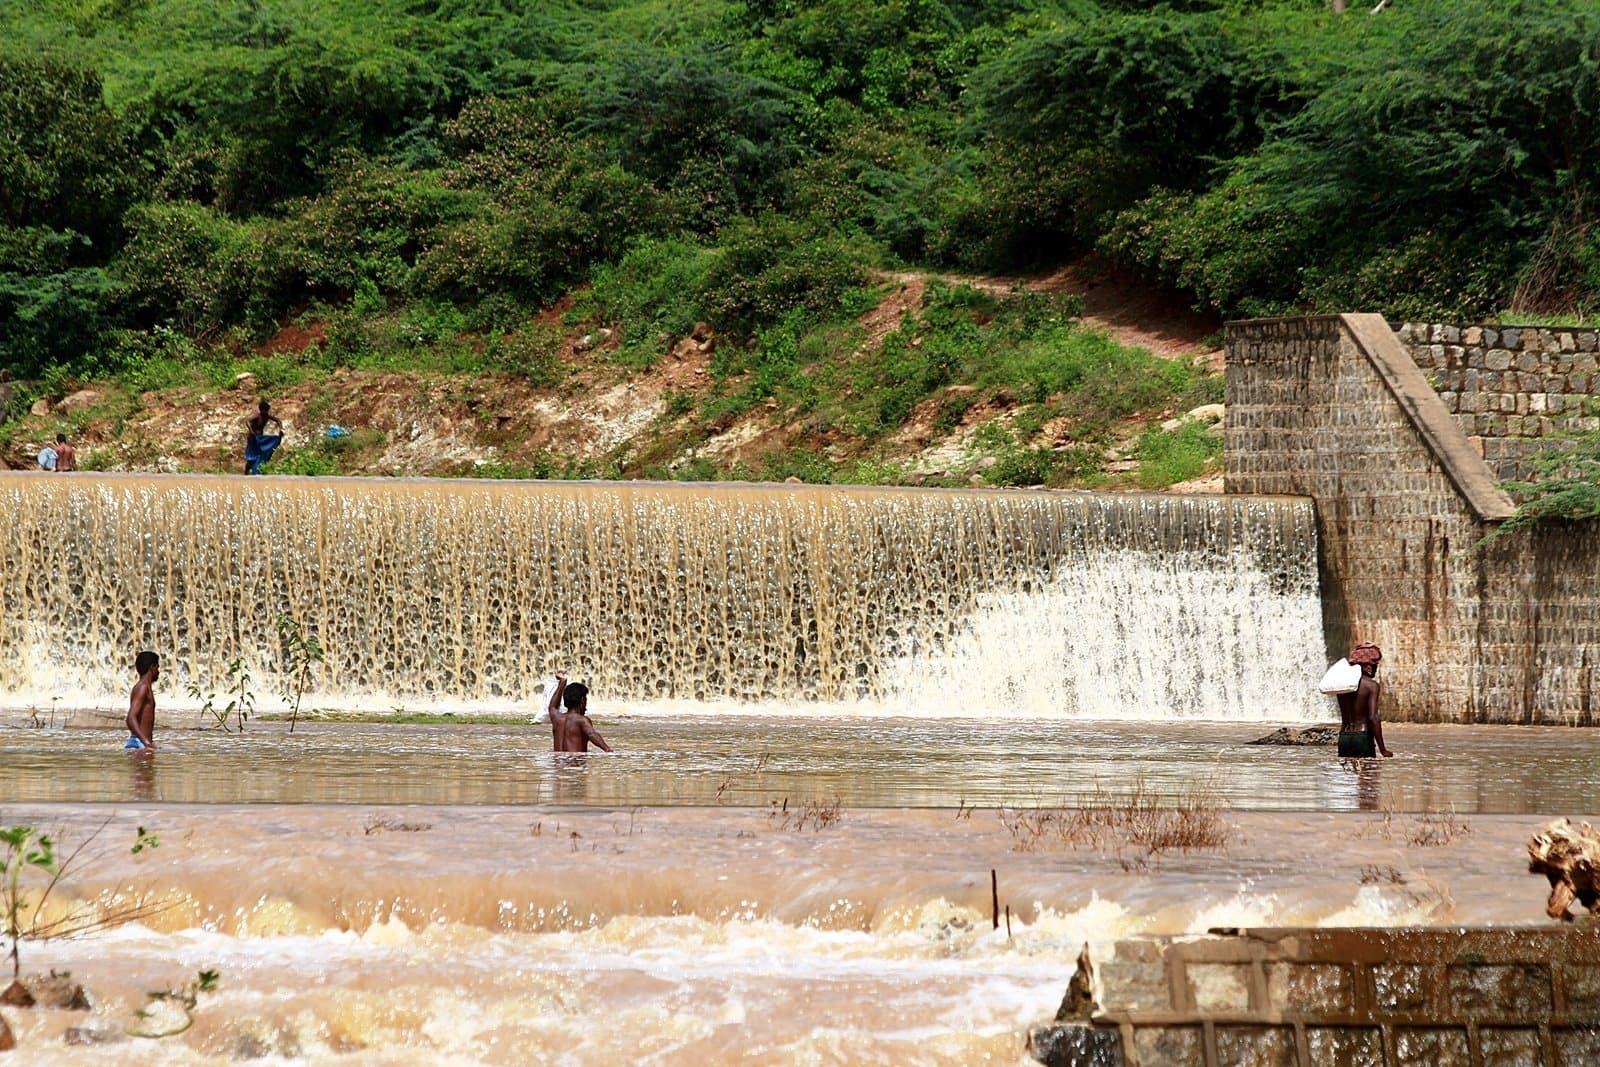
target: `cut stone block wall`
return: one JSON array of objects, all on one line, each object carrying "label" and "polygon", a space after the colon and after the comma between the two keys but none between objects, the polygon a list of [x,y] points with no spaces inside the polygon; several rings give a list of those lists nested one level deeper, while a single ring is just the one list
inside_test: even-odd
[{"label": "cut stone block wall", "polygon": [[1034,1057],[1053,1067],[1459,1067],[1600,1063],[1600,931],[1568,927],[1531,929],[1314,929],[1219,932],[1218,936],[1150,938],[1118,942],[1110,958],[1095,963],[1092,985],[1098,1009],[1087,1021],[1062,1020],[1034,1031],[1029,1040]]},{"label": "cut stone block wall", "polygon": [[1225,485],[1228,492],[1307,495],[1316,500],[1327,651],[1331,661],[1357,641],[1374,641],[1383,648],[1381,709],[1385,717],[1404,720],[1595,725],[1600,712],[1600,522],[1549,525],[1507,536],[1478,551],[1473,547],[1514,509],[1490,469],[1385,321],[1369,314],[1231,323],[1227,328]]},{"label": "cut stone block wall", "polygon": [[1553,443],[1574,434],[1600,431],[1600,334],[1592,330],[1514,326],[1405,323],[1395,333],[1436,390],[1442,403],[1500,481],[1529,480],[1534,473],[1530,460]]}]

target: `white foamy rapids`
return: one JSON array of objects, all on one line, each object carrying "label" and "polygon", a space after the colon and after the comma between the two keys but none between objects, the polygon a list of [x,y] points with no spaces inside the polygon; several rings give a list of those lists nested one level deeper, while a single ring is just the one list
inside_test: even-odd
[{"label": "white foamy rapids", "polygon": [[[317,1061],[355,1052],[391,1064],[556,1062],[572,1064],[631,1062],[677,1065],[853,1063],[914,1064],[1021,1063],[1026,1029],[1052,1014],[1080,944],[1040,945],[1025,922],[1014,923],[1011,936],[971,923],[877,934],[819,930],[766,921],[620,916],[593,928],[569,934],[518,935],[445,924],[377,937],[344,932],[244,940],[197,929],[166,935],[131,927],[87,943],[51,945],[36,955],[88,984],[100,1002],[88,1025],[111,1032],[134,1029],[148,989],[179,988],[203,969],[220,973],[218,990],[199,999],[191,1029],[158,1045],[123,1040],[116,1048],[119,1063],[198,1063],[217,1056]],[[58,1020],[24,1018],[18,1040],[43,1064],[82,1062],[83,1052],[62,1048]]]},{"label": "white foamy rapids", "polygon": [[195,708],[206,693],[226,704],[233,662],[248,666],[259,707],[290,686],[280,620],[290,619],[327,651],[306,677],[308,706],[537,712],[542,680],[563,666],[623,710],[755,708],[797,713],[994,714],[1035,717],[1306,719],[1321,663],[1315,529],[1308,501],[1260,498],[624,484],[539,484],[175,476],[0,477],[0,647],[0,705],[118,706],[126,700],[132,656],[143,647],[162,653],[164,705]]}]

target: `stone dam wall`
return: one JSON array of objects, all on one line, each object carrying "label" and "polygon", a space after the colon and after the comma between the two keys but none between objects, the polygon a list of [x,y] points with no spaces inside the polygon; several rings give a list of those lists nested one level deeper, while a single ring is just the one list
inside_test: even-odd
[{"label": "stone dam wall", "polygon": [[1528,481],[1534,473],[1531,460],[1552,443],[1574,434],[1600,431],[1600,333],[1594,330],[1509,326],[1470,326],[1405,323],[1395,333],[1435,389],[1443,405],[1500,481]]},{"label": "stone dam wall", "polygon": [[[1306,495],[1315,501],[1320,545],[1324,635],[1330,661],[1361,640],[1382,645],[1383,714],[1399,720],[1595,725],[1600,714],[1600,522],[1546,524],[1476,547],[1515,507],[1496,483],[1524,463],[1531,445],[1510,430],[1583,429],[1574,390],[1600,385],[1588,371],[1529,371],[1480,373],[1467,388],[1466,366],[1448,401],[1433,387],[1439,368],[1420,369],[1401,337],[1428,336],[1427,353],[1433,359],[1435,327],[1410,327],[1399,335],[1378,315],[1344,315],[1231,323],[1227,328],[1225,485],[1229,493]],[[1510,330],[1458,331],[1453,345],[1440,327],[1440,359],[1504,362]],[[1590,337],[1560,332],[1539,340],[1541,366],[1576,366]],[[1480,409],[1492,400],[1496,410],[1478,434]],[[1509,468],[1485,461],[1502,444]],[[1514,415],[1519,405],[1533,411],[1540,396],[1543,415]],[[1515,337],[1522,357],[1529,342],[1525,331]]]},{"label": "stone dam wall", "polygon": [[1563,1067],[1600,1064],[1600,935],[1591,927],[1529,929],[1324,929],[1215,931],[1213,936],[1148,938],[1118,942],[1107,959],[1091,961],[1087,980],[1081,964],[1072,986],[1091,990],[1093,1004],[1070,992],[1055,1023],[1032,1031],[1028,1047],[1035,1058],[1051,1067]]}]

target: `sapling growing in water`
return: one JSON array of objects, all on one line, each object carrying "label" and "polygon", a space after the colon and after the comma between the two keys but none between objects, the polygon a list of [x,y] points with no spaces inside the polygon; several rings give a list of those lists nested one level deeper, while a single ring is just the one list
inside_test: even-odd
[{"label": "sapling growing in water", "polygon": [[209,717],[225,732],[229,731],[230,716],[236,721],[239,731],[243,732],[245,723],[254,713],[255,697],[250,687],[252,678],[242,656],[233,658],[228,664],[229,692],[232,698],[226,706],[220,709],[216,707],[217,694],[205,692],[196,679],[189,681],[186,687],[189,696],[199,702],[202,721]]},{"label": "sapling growing in water", "polygon": [[277,620],[278,634],[286,659],[282,694],[284,703],[292,706],[290,733],[294,731],[303,694],[308,683],[311,667],[324,659],[324,652],[316,636],[306,632],[299,622],[286,613],[279,613]]}]

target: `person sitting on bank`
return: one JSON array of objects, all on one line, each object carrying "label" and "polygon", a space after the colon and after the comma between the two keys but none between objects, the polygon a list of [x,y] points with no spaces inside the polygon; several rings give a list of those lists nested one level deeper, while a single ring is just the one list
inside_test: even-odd
[{"label": "person sitting on bank", "polygon": [[[248,431],[245,458],[245,475],[259,474],[261,465],[268,461],[282,439],[283,427],[281,422],[276,416],[270,415],[270,403],[264,399],[259,402],[257,413],[246,420]],[[268,424],[276,424],[278,431],[276,435],[266,434]]]},{"label": "person sitting on bank", "polygon": [[130,706],[126,719],[130,735],[124,745],[127,750],[155,750],[153,735],[156,708],[152,687],[159,677],[159,656],[152,651],[142,651],[137,656],[134,667],[139,677],[130,694]]},{"label": "person sitting on bank", "polygon": [[[552,727],[553,751],[559,753],[585,753],[591,742],[607,753],[614,751],[595,728],[587,715],[587,687],[581,683],[568,684],[564,673],[556,672],[557,685],[549,703],[549,715]],[[565,713],[558,710],[558,704],[565,707]]]},{"label": "person sitting on bank", "polygon": [[57,433],[54,448],[57,457],[55,469],[58,472],[70,472],[75,470],[75,449],[68,441],[64,433]]},{"label": "person sitting on bank", "polygon": [[1379,689],[1376,673],[1382,654],[1375,644],[1363,643],[1357,645],[1347,657],[1348,662],[1361,668],[1361,679],[1355,692],[1339,694],[1337,698],[1342,715],[1337,754],[1342,758],[1375,758],[1380,752],[1383,757],[1394,756],[1384,744],[1378,707]]}]

